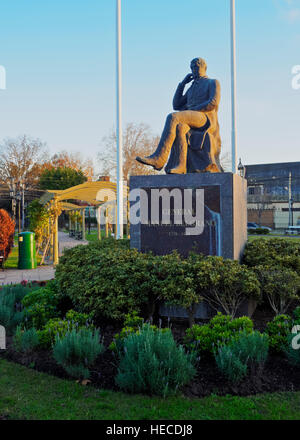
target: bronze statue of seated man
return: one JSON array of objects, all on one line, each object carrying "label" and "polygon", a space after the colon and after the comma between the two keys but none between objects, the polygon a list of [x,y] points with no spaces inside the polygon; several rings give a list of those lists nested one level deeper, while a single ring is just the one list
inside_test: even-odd
[{"label": "bronze statue of seated man", "polygon": [[[181,174],[201,172],[222,172],[219,157],[221,149],[221,141],[219,132],[218,111],[220,100],[220,83],[216,80],[206,77],[207,64],[202,58],[197,58],[191,61],[191,71],[178,86],[173,101],[173,107],[175,112],[168,115],[162,135],[156,151],[149,157],[137,157],[136,160],[144,164],[151,166],[157,170],[161,170],[166,164],[165,171],[171,174]],[[184,86],[193,81],[191,86],[184,95]]]}]

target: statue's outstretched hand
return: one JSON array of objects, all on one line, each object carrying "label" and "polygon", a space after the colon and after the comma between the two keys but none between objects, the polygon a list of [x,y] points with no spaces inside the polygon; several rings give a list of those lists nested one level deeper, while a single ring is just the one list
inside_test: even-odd
[{"label": "statue's outstretched hand", "polygon": [[183,85],[185,85],[189,83],[194,79],[193,74],[189,73],[189,75],[188,73],[182,82]]}]

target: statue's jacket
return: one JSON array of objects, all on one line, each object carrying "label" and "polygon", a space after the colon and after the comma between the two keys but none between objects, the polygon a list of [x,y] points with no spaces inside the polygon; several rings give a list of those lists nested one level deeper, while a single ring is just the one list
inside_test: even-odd
[{"label": "statue's jacket", "polygon": [[[188,160],[188,172],[197,172],[197,168],[200,168],[199,159],[201,154],[201,168],[208,166],[211,162],[211,157],[218,157],[221,150],[221,142],[218,118],[218,111],[221,94],[219,80],[211,79],[205,76],[194,80],[191,86],[183,96],[184,86],[182,83],[179,84],[175,93],[173,101],[173,107],[175,111],[181,111],[190,110],[205,113],[207,119],[207,123],[203,129],[195,130],[191,130],[188,136],[188,141],[189,149],[194,150],[194,154],[190,154],[190,160]],[[174,166],[174,159],[171,154],[167,168]],[[203,149],[203,154],[200,153]]]}]

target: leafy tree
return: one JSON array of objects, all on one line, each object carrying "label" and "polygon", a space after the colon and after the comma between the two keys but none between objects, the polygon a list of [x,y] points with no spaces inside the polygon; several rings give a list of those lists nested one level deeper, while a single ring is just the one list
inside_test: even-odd
[{"label": "leafy tree", "polygon": [[72,152],[70,153],[66,151],[62,151],[55,154],[51,157],[50,161],[45,164],[44,168],[49,170],[53,168],[57,169],[58,168],[70,168],[79,171],[81,170],[88,180],[92,180],[94,174],[93,163],[91,159],[83,160],[80,154]]},{"label": "leafy tree", "polygon": [[35,237],[38,243],[42,237],[43,231],[44,228],[48,226],[49,218],[49,212],[44,206],[40,204],[38,200],[34,200],[28,205],[29,229],[34,232],[35,232]]},{"label": "leafy tree", "polygon": [[198,288],[201,292],[202,296],[213,309],[217,311],[222,310],[226,315],[230,315],[234,318],[239,308],[246,299],[252,299],[259,300],[261,296],[259,283],[255,274],[245,266],[236,261],[213,256],[209,256],[201,261],[198,267],[197,280]]},{"label": "leafy tree", "polygon": [[14,232],[15,225],[13,221],[7,212],[6,210],[0,209],[0,250],[3,255],[5,260],[7,258],[10,252],[11,248],[13,244]]},{"label": "leafy tree", "polygon": [[41,189],[63,190],[74,186],[79,185],[87,181],[87,177],[83,174],[82,170],[77,170],[67,167],[62,168],[56,168],[58,169],[53,168],[48,170],[44,170],[40,178],[39,185]]},{"label": "leafy tree", "polygon": [[289,268],[282,267],[262,266],[258,266],[254,268],[261,285],[262,294],[267,298],[272,309],[278,316],[286,313],[293,301],[300,302],[300,277],[296,272]]}]

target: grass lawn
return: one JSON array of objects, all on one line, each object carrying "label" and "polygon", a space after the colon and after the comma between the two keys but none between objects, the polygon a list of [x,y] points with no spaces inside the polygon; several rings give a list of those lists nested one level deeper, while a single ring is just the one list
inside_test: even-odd
[{"label": "grass lawn", "polygon": [[18,248],[17,243],[15,243],[15,247],[13,247],[6,261],[5,260],[4,268],[7,269],[16,269],[18,266]]},{"label": "grass lawn", "polygon": [[[98,235],[97,231],[91,231],[91,233],[90,234],[86,233],[86,240],[90,242],[98,241]],[[102,229],[101,234],[102,239],[106,238],[104,229],[103,231]],[[126,234],[125,236],[124,234],[124,238],[127,238]],[[110,232],[109,235],[110,237]]]},{"label": "grass lawn", "polygon": [[[87,233],[89,232],[86,232],[86,240],[90,242],[98,241],[98,232],[92,230],[90,234]],[[105,237],[105,231],[103,230],[101,230],[101,236],[103,240]],[[110,237],[110,232],[109,235]]]},{"label": "grass lawn", "polygon": [[[12,249],[4,265],[4,268],[7,269],[18,269],[18,241],[15,241],[15,245]],[[37,255],[37,264],[39,265],[41,260],[41,256],[39,255]]]},{"label": "grass lawn", "polygon": [[183,397],[174,397],[164,400],[160,398],[137,395],[129,395],[112,391],[98,390],[92,387],[84,387],[72,381],[68,381],[44,374],[1,359],[0,364],[0,417],[17,420],[74,420],[78,419],[93,420],[157,420],[161,419],[174,420],[294,420],[300,419],[300,392],[290,393],[282,393],[244,398],[227,396],[223,397],[212,396],[207,398],[191,400]]}]

